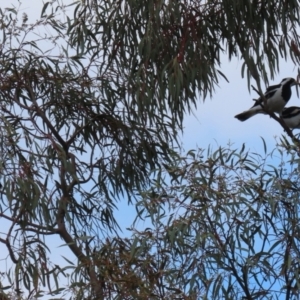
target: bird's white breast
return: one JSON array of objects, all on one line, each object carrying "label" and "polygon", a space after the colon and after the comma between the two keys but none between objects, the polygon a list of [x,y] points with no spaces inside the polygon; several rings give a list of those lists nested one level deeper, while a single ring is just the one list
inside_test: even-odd
[{"label": "bird's white breast", "polygon": [[268,109],[274,112],[280,113],[286,104],[286,100],[285,102],[281,94],[282,90],[280,89],[278,89],[272,97],[268,99],[267,100]]}]

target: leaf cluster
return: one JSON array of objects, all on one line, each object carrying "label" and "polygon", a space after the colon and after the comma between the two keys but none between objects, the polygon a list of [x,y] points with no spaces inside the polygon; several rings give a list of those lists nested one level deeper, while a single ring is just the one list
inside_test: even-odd
[{"label": "leaf cluster", "polygon": [[[244,146],[240,151],[229,148],[221,148],[216,151],[209,150],[206,154],[204,150],[191,151],[184,157],[179,157],[177,163],[165,170],[172,178],[171,182],[165,180],[164,176],[156,177],[151,189],[141,195],[142,199],[137,205],[139,218],[152,221],[152,228],[135,234],[141,244],[152,242],[151,254],[155,257],[155,262],[162,261],[166,262],[161,273],[164,288],[178,288],[184,296],[194,299],[283,299],[297,299],[299,284],[299,193],[299,161],[297,151],[290,149],[286,155],[287,147],[280,147],[270,155],[261,156],[255,153],[245,152]],[[277,162],[276,166],[268,163],[271,158]],[[161,260],[161,255],[168,255],[168,261]]]}]

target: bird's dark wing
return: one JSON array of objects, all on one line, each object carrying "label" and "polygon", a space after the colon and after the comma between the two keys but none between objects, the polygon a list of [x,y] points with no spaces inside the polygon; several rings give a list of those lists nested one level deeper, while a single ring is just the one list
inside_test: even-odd
[{"label": "bird's dark wing", "polygon": [[[281,86],[280,84],[277,85],[269,86],[264,94],[264,95],[266,98],[267,99],[271,98]],[[262,106],[263,104],[263,99],[260,98],[256,100],[254,105],[252,106],[254,107],[259,105]]]},{"label": "bird's dark wing", "polygon": [[274,85],[270,86],[266,89],[266,93],[265,94],[273,90],[278,90],[276,89],[280,88],[281,84],[277,84],[279,85]]},{"label": "bird's dark wing", "polygon": [[282,111],[281,116],[284,117],[284,118],[290,116],[288,117],[292,117],[298,114],[299,114],[300,108],[298,107],[293,106],[291,107],[286,108]]},{"label": "bird's dark wing", "polygon": [[267,90],[264,95],[267,99],[272,97],[276,92],[280,86],[279,87],[277,86],[273,86],[277,88]]}]

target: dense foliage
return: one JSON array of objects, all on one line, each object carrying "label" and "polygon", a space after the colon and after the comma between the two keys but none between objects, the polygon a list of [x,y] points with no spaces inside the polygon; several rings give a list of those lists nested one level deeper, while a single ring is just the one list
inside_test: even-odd
[{"label": "dense foliage", "polygon": [[299,157],[295,147],[286,143],[270,154],[260,155],[242,149],[220,148],[215,151],[199,149],[188,153],[185,157],[179,157],[175,164],[166,170],[167,178],[172,177],[171,182],[166,182],[163,175],[155,178],[151,189],[143,194],[141,200],[137,205],[139,218],[151,218],[155,228],[134,234],[137,251],[147,249],[152,256],[149,266],[148,277],[142,282],[151,282],[150,273],[156,273],[155,289],[151,287],[158,299],[172,299],[176,296],[186,299],[298,299],[300,282],[299,269],[299,198],[300,194]]},{"label": "dense foliage", "polygon": [[[4,275],[18,298],[22,293],[32,299],[49,293],[54,297],[64,293],[75,299],[147,299],[152,298],[173,299],[174,295],[194,299],[198,297],[245,297],[254,299],[261,295],[263,287],[254,275],[252,264],[255,259],[262,264],[255,267],[271,271],[269,254],[280,246],[285,248],[285,262],[294,256],[293,239],[296,235],[292,225],[297,210],[295,190],[282,190],[289,186],[274,184],[286,180],[294,188],[297,182],[293,169],[283,175],[264,169],[257,161],[240,156],[230,165],[231,152],[221,150],[205,159],[195,156],[192,165],[177,161],[175,151],[184,116],[201,101],[212,95],[220,77],[227,78],[221,68],[221,59],[236,57],[243,60],[242,76],[255,79],[259,93],[261,80],[266,81],[277,72],[279,58],[290,58],[298,64],[300,52],[298,48],[299,1],[186,1],[149,1],[131,0],[71,2],[68,6],[59,0],[44,3],[40,19],[33,23],[19,6],[0,10],[1,53],[0,57],[1,143],[1,190],[0,215],[3,226],[0,242],[7,251],[12,268]],[[137,200],[137,218],[143,217],[152,222],[151,229],[141,232],[134,231],[131,238],[118,238],[118,224],[113,215],[120,198],[131,204]],[[60,237],[77,259],[76,265],[66,257],[66,266],[57,266],[51,260],[50,247],[45,238],[52,235]],[[284,277],[286,294],[292,294],[295,280],[291,274],[298,264],[287,263],[278,274]],[[161,175],[164,170],[189,184],[185,188],[179,180],[178,190],[171,185],[164,195]],[[259,235],[264,245],[254,248],[254,238]],[[61,278],[70,276],[67,289],[60,285]],[[267,245],[269,233],[275,236],[275,246]],[[271,283],[278,279],[273,272],[268,278]],[[272,259],[278,264],[282,258],[279,254]],[[291,200],[281,201],[282,192]],[[145,193],[153,183],[157,187]],[[250,287],[255,281],[259,288]],[[257,177],[248,175],[256,171]],[[232,179],[236,173],[240,180]]]}]

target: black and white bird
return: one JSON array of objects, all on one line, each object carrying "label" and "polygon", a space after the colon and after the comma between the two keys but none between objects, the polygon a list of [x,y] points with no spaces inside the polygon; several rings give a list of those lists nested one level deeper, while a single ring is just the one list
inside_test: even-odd
[{"label": "black and white bird", "polygon": [[[281,83],[277,85],[269,86],[263,96],[267,99],[267,107],[270,112],[275,112],[280,113],[289,100],[291,96],[291,87],[297,84],[296,80],[293,78],[284,78]],[[256,100],[254,105],[249,109],[235,116],[239,121],[244,121],[252,117],[257,114],[266,114],[266,113],[263,107],[264,105],[264,99],[260,98]]]},{"label": "black and white bird", "polygon": [[299,107],[291,106],[293,107],[284,108],[281,113],[280,116],[283,121],[284,119],[284,121],[288,127],[292,129],[296,129],[296,128],[300,129],[300,107]]}]

